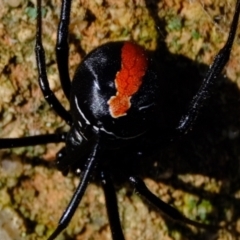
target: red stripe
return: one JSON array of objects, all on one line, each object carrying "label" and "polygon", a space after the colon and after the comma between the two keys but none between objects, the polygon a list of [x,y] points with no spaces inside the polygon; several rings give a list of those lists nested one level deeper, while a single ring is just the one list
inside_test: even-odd
[{"label": "red stripe", "polygon": [[116,75],[115,83],[117,92],[115,96],[112,96],[108,102],[111,116],[117,118],[126,115],[131,106],[130,100],[133,94],[135,94],[139,89],[142,83],[142,79],[146,72],[147,68],[147,60],[146,53],[143,47],[131,42],[125,42],[122,48],[121,55],[121,69]]}]

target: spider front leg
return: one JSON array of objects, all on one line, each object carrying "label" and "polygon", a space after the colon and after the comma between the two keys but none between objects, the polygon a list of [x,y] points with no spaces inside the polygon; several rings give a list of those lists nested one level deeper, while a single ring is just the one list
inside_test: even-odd
[{"label": "spider front leg", "polygon": [[227,41],[224,46],[219,52],[216,56],[207,73],[197,93],[193,98],[188,108],[187,112],[180,120],[179,124],[176,129],[176,134],[179,135],[186,134],[190,130],[194,123],[200,111],[208,98],[211,94],[211,89],[212,85],[214,85],[216,80],[225,66],[229,59],[231,51],[237,30],[240,11],[240,1],[238,0],[236,6],[234,16],[231,25]]},{"label": "spider front leg", "polygon": [[69,100],[70,98],[70,94],[71,84],[68,67],[69,46],[68,45],[68,30],[70,15],[71,4],[71,0],[64,0],[62,4],[61,11],[61,15],[59,24],[57,37],[56,52],[56,57],[58,68],[61,84],[65,95]]},{"label": "spider front leg", "polygon": [[39,76],[38,81],[39,81],[39,85],[46,100],[49,104],[56,112],[61,118],[65,120],[67,124],[71,125],[72,123],[72,118],[68,111],[66,110],[56,97],[52,91],[49,86],[49,82],[47,76],[46,69],[45,56],[44,47],[43,49],[41,34],[42,36],[42,30],[41,17],[42,19],[41,10],[41,0],[37,0],[37,25],[36,42],[35,51]]},{"label": "spider front leg", "polygon": [[[42,91],[45,98],[49,104],[56,112],[56,113],[70,125],[71,125],[72,121],[72,117],[69,113],[62,105],[51,90],[49,84],[46,72],[45,55],[44,50],[42,44],[41,33],[42,35],[41,18],[41,0],[37,0],[37,23],[36,44],[35,48],[39,77],[39,85]],[[66,133],[60,134],[49,134],[34,136],[27,137],[16,139],[17,138],[4,139],[0,139],[0,149],[9,148],[28,146],[32,146],[41,144],[54,143],[65,142]],[[71,1],[63,1],[63,13],[61,17],[62,19],[61,23],[59,27],[58,42],[57,46],[62,46],[59,54],[63,54],[66,61],[64,61],[65,66],[63,72],[68,74],[68,66],[66,62],[68,58],[67,38],[68,32],[66,29],[68,28],[70,11]],[[63,87],[65,93],[67,88],[70,92],[70,80],[67,78]],[[59,69],[63,69],[62,68],[63,63],[58,56],[58,63]],[[60,71],[61,83],[63,78],[62,75],[62,71]],[[64,41],[65,45],[61,43]],[[68,87],[64,86],[68,85]]]},{"label": "spider front leg", "polygon": [[99,155],[101,154],[102,147],[100,143],[98,139],[100,138],[96,139],[95,145],[93,147],[92,152],[88,158],[82,173],[80,182],[70,202],[59,221],[58,225],[56,229],[51,235],[48,239],[49,240],[53,240],[67,227],[73,216],[84,194],[88,184],[90,181],[92,177],[93,172],[96,167],[97,163],[99,159]]},{"label": "spider front leg", "polygon": [[108,175],[105,171],[101,171],[100,176],[102,185],[104,192],[106,204],[107,212],[113,240],[125,240],[122,230],[119,215],[117,203],[117,199],[114,187],[112,183],[112,181]]},{"label": "spider front leg", "polygon": [[132,176],[128,178],[130,182],[133,185],[136,190],[137,193],[146,200],[153,206],[163,214],[171,219],[180,223],[187,224],[200,228],[211,230],[215,230],[220,227],[216,226],[203,224],[192,220],[186,217],[182,214],[176,209],[163,201],[160,199],[149,190],[145,184],[144,181],[137,177]]},{"label": "spider front leg", "polygon": [[65,142],[66,140],[66,133],[62,133],[58,134],[48,134],[33,136],[24,137],[20,138],[1,138],[0,141],[0,149],[11,148],[22,147],[33,146],[42,144],[53,143]]}]

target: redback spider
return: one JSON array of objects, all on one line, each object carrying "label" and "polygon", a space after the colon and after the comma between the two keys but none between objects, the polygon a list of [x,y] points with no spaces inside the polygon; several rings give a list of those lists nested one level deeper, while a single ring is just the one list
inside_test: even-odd
[{"label": "redback spider", "polygon": [[[79,66],[71,83],[68,72],[68,26],[71,1],[62,1],[62,16],[59,27],[57,45],[57,60],[62,88],[67,98],[70,102],[70,112],[67,111],[57,99],[49,87],[46,71],[46,67],[41,39],[41,20],[40,1],[38,1],[38,13],[36,54],[39,76],[39,84],[45,98],[49,104],[66,123],[70,125],[71,130],[65,133],[56,133],[16,139],[0,139],[1,148],[9,148],[59,142],[66,142],[66,147],[61,150],[57,157],[57,167],[64,175],[71,171],[81,171],[81,180],[73,197],[61,218],[57,228],[48,239],[55,239],[68,224],[80,202],[88,184],[93,179],[101,182],[105,196],[108,216],[113,239],[124,239],[118,215],[116,196],[112,183],[109,164],[123,157],[129,161],[140,158],[158,150],[159,142],[162,142],[161,130],[159,114],[162,86],[159,68],[153,57],[141,47],[132,42],[113,42],[105,44],[88,54]],[[164,136],[168,141],[187,133],[194,123],[205,101],[210,95],[210,87],[221,72],[229,58],[237,26],[240,8],[240,1],[238,1],[228,40],[225,46],[218,54],[206,75],[200,88],[190,103],[187,110],[182,116],[175,128],[169,130],[168,136]],[[186,218],[176,210],[163,202],[149,191],[142,180],[135,175],[134,166],[128,167],[122,176],[136,189],[137,193],[158,209],[175,220],[201,227],[208,227],[203,224],[192,221]]]}]

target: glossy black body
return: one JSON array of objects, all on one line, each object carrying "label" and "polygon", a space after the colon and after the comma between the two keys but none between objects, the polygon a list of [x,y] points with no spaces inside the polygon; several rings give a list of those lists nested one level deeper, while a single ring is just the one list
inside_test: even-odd
[{"label": "glossy black body", "polygon": [[110,115],[108,102],[111,97],[116,94],[116,87],[114,82],[116,78],[116,74],[121,70],[121,51],[125,42],[112,42],[101,46],[87,55],[76,71],[72,84],[72,88],[70,100],[71,108],[71,114],[73,117],[73,127],[79,129],[84,135],[85,129],[91,128],[92,132],[100,131],[105,137],[114,141],[115,139],[127,140],[139,137],[147,131],[153,120],[157,104],[157,99],[159,95],[159,82],[156,70],[155,64],[152,59],[148,56],[148,68],[144,77],[143,78],[141,88],[131,97],[131,107],[125,116],[114,118]]}]

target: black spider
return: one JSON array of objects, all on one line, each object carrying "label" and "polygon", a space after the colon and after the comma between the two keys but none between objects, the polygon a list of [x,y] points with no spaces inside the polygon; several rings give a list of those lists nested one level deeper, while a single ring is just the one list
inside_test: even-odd
[{"label": "black spider", "polygon": [[[190,103],[187,111],[181,118],[176,127],[161,135],[162,128],[161,124],[162,120],[160,115],[162,83],[159,79],[162,74],[154,57],[134,42],[111,42],[101,46],[89,53],[78,67],[72,82],[70,80],[68,69],[68,29],[71,4],[71,0],[63,0],[62,5],[61,20],[59,24],[56,52],[58,68],[63,91],[70,103],[70,111],[65,110],[49,87],[46,71],[44,52],[41,37],[41,1],[38,0],[38,14],[36,44],[35,48],[39,75],[39,85],[47,102],[70,127],[70,132],[60,134],[50,134],[14,139],[0,139],[0,148],[9,148],[58,142],[66,142],[66,147],[61,150],[57,157],[57,167],[64,174],[81,169],[81,180],[68,206],[62,216],[56,229],[48,239],[54,239],[66,228],[78,206],[89,182],[95,179],[101,182],[105,196],[109,221],[113,240],[124,239],[119,218],[116,195],[111,178],[110,164],[120,164],[112,162],[123,158],[131,161],[158,151],[159,143],[165,140],[171,140],[186,133],[193,125],[205,101],[210,95],[211,87],[227,62],[230,54],[238,23],[240,8],[240,0],[237,1],[236,9],[227,42],[217,55],[206,75],[200,88]],[[128,180],[140,195],[161,211],[175,220],[201,227],[208,227],[203,224],[192,221],[167,204],[162,201],[149,191],[142,180],[134,175],[134,167],[129,163],[128,169],[125,169],[124,178]]]}]

